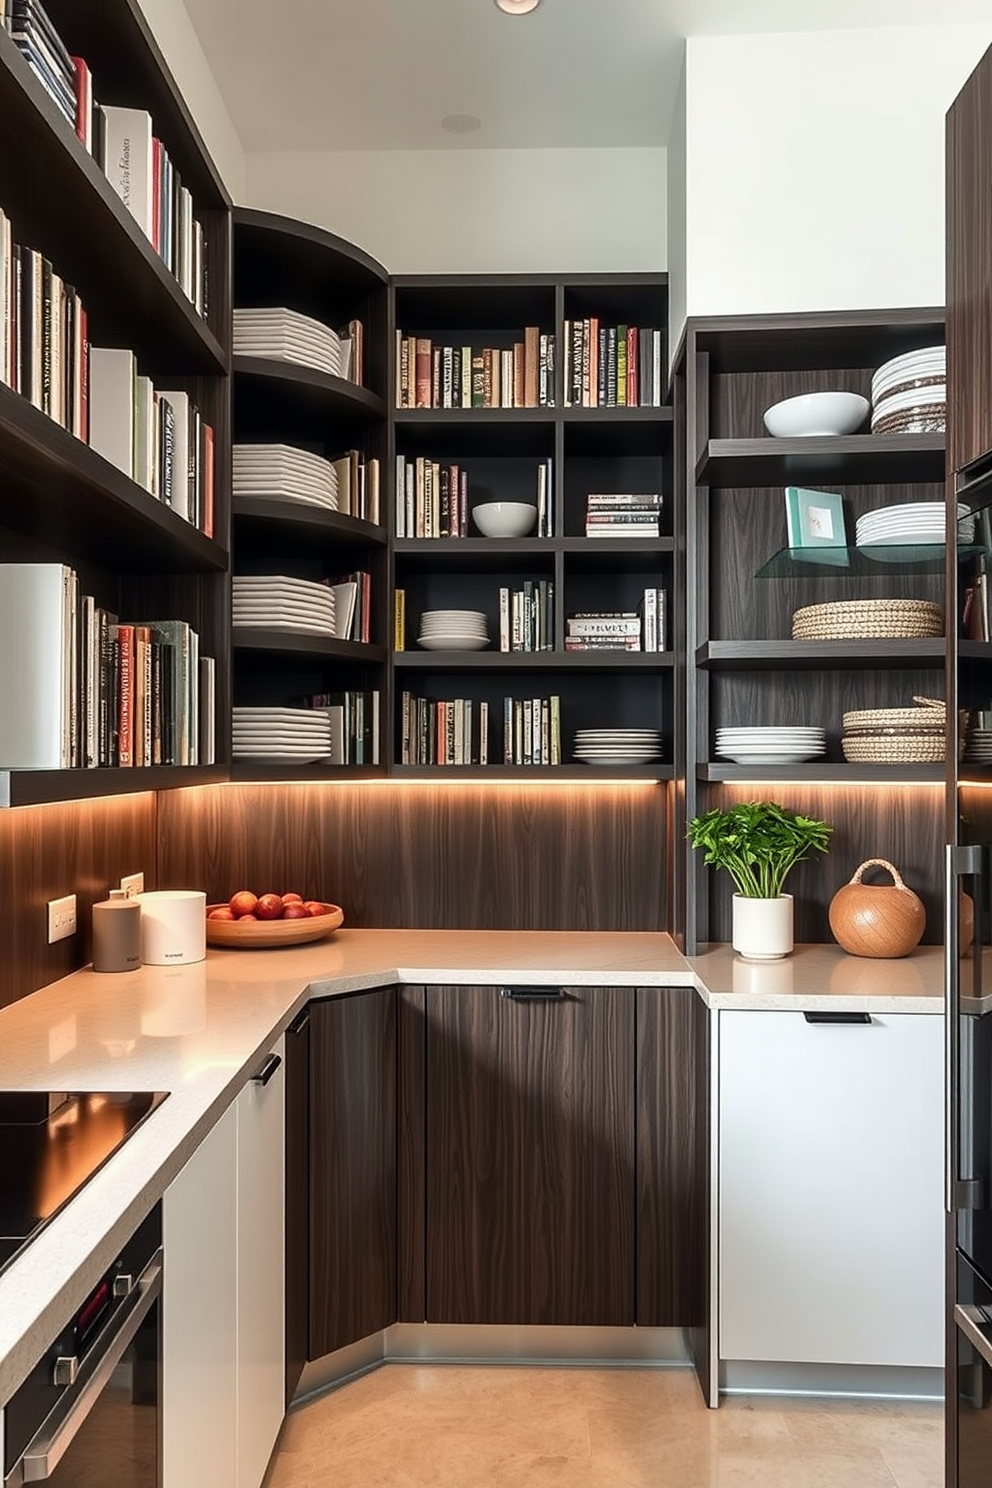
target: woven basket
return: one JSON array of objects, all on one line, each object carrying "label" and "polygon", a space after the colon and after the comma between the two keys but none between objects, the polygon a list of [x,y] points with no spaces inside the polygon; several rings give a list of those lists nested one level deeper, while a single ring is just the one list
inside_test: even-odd
[{"label": "woven basket", "polygon": [[937,763],[945,760],[945,740],[942,736],[931,734],[908,734],[853,737],[842,737],[841,748],[846,760],[852,763]]},{"label": "woven basket", "polygon": [[856,729],[912,728],[915,724],[926,728],[943,727],[946,715],[946,706],[943,700],[917,698],[913,700],[922,706],[907,708],[869,709],[845,712],[842,717],[843,730]]},{"label": "woven basket", "polygon": [[833,602],[803,607],[794,612],[792,619],[792,638],[796,640],[882,638],[917,638],[943,635],[944,613],[940,604],[924,600],[883,599]]}]

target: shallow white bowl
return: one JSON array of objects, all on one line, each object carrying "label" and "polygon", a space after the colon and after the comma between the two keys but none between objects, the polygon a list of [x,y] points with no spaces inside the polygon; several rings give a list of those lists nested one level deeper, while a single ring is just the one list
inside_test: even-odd
[{"label": "shallow white bowl", "polygon": [[844,391],[829,391],[801,395],[775,404],[764,412],[764,421],[769,433],[776,438],[805,437],[852,434],[864,423],[870,408],[869,401],[860,395]]},{"label": "shallow white bowl", "polygon": [[525,536],[531,531],[537,519],[537,507],[528,503],[505,501],[496,501],[475,506],[472,510],[473,520],[480,531],[487,537],[512,538]]}]

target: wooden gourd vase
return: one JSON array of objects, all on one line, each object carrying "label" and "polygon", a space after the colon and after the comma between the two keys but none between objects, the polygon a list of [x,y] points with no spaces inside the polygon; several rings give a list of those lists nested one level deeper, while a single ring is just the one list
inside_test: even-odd
[{"label": "wooden gourd vase", "polygon": [[[830,929],[842,948],[850,954],[861,957],[894,959],[908,955],[919,943],[925,928],[926,916],[923,904],[917,895],[906,886],[898,870],[886,860],[872,859],[861,864],[850,881],[835,894],[829,908]],[[871,867],[884,868],[893,877],[893,885],[864,884],[861,876]]]}]

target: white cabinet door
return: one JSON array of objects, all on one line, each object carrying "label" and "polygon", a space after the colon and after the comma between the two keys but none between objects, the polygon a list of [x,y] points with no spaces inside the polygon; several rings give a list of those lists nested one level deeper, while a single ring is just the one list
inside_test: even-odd
[{"label": "white cabinet door", "polygon": [[237,1171],[238,1289],[237,1488],[259,1488],[282,1421],[284,1406],[285,1352],[284,1335],[284,1170],[285,1080],[284,1045],[282,1038],[260,1072],[268,1078],[249,1081],[237,1099],[238,1152]]},{"label": "white cabinet door", "polygon": [[719,1351],[722,1359],[940,1367],[943,1361],[943,1104],[942,1019],[933,1016],[873,1015],[870,1025],[809,1024],[800,1012],[720,1012],[719,1017]]},{"label": "white cabinet door", "polygon": [[236,1488],[237,1386],[237,1115],[232,1105],[206,1137],[167,1190],[163,1203],[163,1488]]}]

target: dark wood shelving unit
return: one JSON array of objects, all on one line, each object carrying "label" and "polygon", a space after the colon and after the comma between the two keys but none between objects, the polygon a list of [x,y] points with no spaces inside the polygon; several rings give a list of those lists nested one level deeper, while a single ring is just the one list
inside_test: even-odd
[{"label": "dark wood shelving unit", "polygon": [[558,766],[511,766],[495,763],[484,766],[408,766],[394,763],[390,772],[394,777],[426,780],[448,778],[463,780],[565,780],[580,783],[598,780],[637,780],[666,781],[674,779],[674,767],[663,763],[648,765],[587,766],[577,761],[566,761]]},{"label": "dark wood shelving unit", "polygon": [[321,658],[334,661],[382,664],[386,658],[385,647],[346,640],[307,631],[286,631],[271,629],[240,627],[235,625],[232,630],[232,646],[235,651],[279,653],[289,657]]},{"label": "dark wood shelving unit", "polygon": [[360,765],[332,766],[321,763],[305,764],[288,764],[263,758],[259,759],[233,759],[230,769],[230,779],[235,782],[247,783],[252,782],[289,783],[301,781],[319,783],[381,778],[383,772],[380,765]]},{"label": "dark wood shelving unit", "polygon": [[[944,499],[945,435],[877,435],[780,439],[766,435],[764,409],[799,394],[840,388],[870,398],[873,372],[892,357],[944,341],[943,312],[925,309],[690,319],[676,384],[685,390],[686,610],[686,818],[760,795],[831,823],[830,862],[846,867],[879,855],[898,863],[926,904],[930,940],[941,922],[942,881],[933,847],[942,837],[943,798],[937,789],[917,796],[897,789],[940,785],[944,764],[856,765],[840,759],[844,713],[857,709],[910,707],[915,696],[944,696],[946,638],[796,642],[789,638],[796,609],[836,600],[916,598],[939,602],[952,617],[958,604],[945,594],[945,545],[870,553],[852,546],[824,554],[789,549],[783,487],[795,483],[840,495],[848,543],[854,544],[857,518],[882,506]],[[828,759],[793,764],[743,765],[711,758],[713,734],[721,727],[820,725],[826,732]],[[686,845],[683,871],[686,947],[730,939],[730,898],[725,877],[703,867],[702,856]],[[836,880],[803,862],[789,878],[796,905],[796,941],[829,941],[827,910]]]},{"label": "dark wood shelving unit", "polygon": [[449,670],[465,671],[492,670],[601,671],[629,670],[668,671],[675,665],[672,653],[619,652],[605,649],[599,652],[529,651],[494,652],[488,651],[467,652],[461,651],[403,651],[394,653],[393,664],[396,670]]},{"label": "dark wood shelving unit", "polygon": [[383,419],[386,411],[384,401],[374,393],[347,380],[307,367],[271,359],[235,355],[231,361],[236,380],[234,396],[235,420],[241,426],[261,432],[278,428],[285,438],[304,441],[321,437],[329,419],[360,423]]},{"label": "dark wood shelving unit", "polygon": [[305,535],[315,542],[327,541],[346,546],[387,546],[388,536],[385,528],[355,517],[276,496],[239,495],[232,499],[232,515],[239,528],[246,530],[254,529],[267,543],[290,535],[297,543]]},{"label": "dark wood shelving unit", "polygon": [[139,370],[161,387],[183,387],[215,434],[214,536],[206,536],[10,388],[0,386],[0,459],[4,475],[0,512],[0,557],[6,562],[60,563],[78,571],[81,591],[126,623],[182,618],[198,633],[200,655],[216,658],[217,765],[3,771],[2,803],[14,806],[165,789],[226,779],[230,702],[228,567],[229,531],[230,199],[135,0],[106,0],[97,7],[51,0],[45,10],[70,53],[87,59],[100,103],[145,109],[193,199],[193,212],[203,226],[210,288],[206,319],[200,315],[5,31],[0,31],[0,206],[9,217],[15,243],[38,251],[79,295],[87,313],[90,344],[133,349]]},{"label": "dark wood shelving unit", "polygon": [[813,483],[824,484],[863,484],[933,482],[943,479],[945,452],[945,436],[937,434],[876,435],[861,434],[849,436],[792,438],[710,439],[695,469],[697,483],[719,489]]}]

